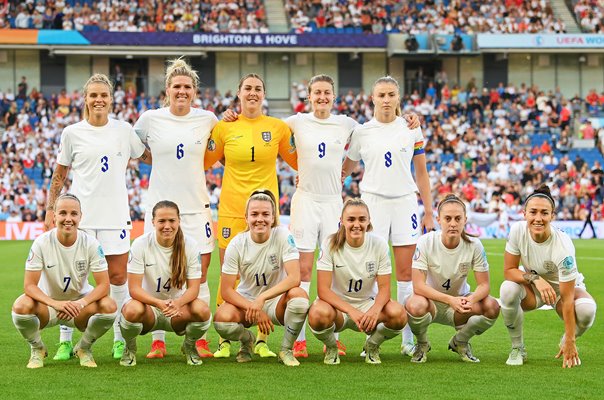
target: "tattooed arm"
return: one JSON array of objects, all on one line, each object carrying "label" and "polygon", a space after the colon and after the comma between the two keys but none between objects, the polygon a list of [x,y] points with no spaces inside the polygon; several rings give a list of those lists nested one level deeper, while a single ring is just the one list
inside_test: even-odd
[{"label": "tattooed arm", "polygon": [[57,164],[52,176],[51,181],[50,188],[48,194],[46,208],[46,212],[44,224],[45,231],[51,230],[54,226],[54,209],[56,200],[63,188],[67,175],[69,171],[69,167]]},{"label": "tattooed arm", "polygon": [[152,165],[152,155],[149,149],[145,148],[144,152],[138,159],[139,161],[149,165]]}]

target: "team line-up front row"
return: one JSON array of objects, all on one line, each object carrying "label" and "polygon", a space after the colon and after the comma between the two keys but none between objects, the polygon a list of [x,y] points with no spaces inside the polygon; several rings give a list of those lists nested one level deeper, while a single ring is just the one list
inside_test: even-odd
[{"label": "team line-up front row", "polygon": [[[574,245],[567,235],[551,226],[555,204],[547,186],[542,186],[525,200],[525,220],[513,225],[505,250],[503,282],[500,289],[500,304],[490,294],[489,267],[481,241],[465,233],[466,213],[464,202],[450,194],[438,204],[437,217],[441,229],[420,236],[413,259],[413,293],[404,306],[390,299],[391,267],[389,245],[383,238],[373,233],[369,208],[362,199],[348,200],[343,207],[338,231],[324,239],[316,266],[318,298],[310,305],[306,291],[301,288],[299,253],[294,239],[287,229],[279,225],[275,198],[269,190],[255,190],[248,199],[245,208],[246,230],[234,237],[226,248],[221,277],[221,294],[224,300],[214,314],[214,327],[223,339],[241,342],[237,362],[251,362],[255,336],[248,328],[256,324],[260,333],[269,334],[276,324],[285,327],[278,360],[288,366],[300,365],[292,350],[307,317],[311,332],[325,345],[324,364],[340,364],[335,333],[350,329],[365,333],[365,362],[380,365],[380,344],[397,336],[408,323],[417,341],[411,359],[415,363],[427,362],[430,346],[427,331],[432,322],[454,327],[456,332],[449,342],[449,348],[467,362],[479,362],[470,345],[470,339],[492,327],[501,311],[512,342],[507,365],[522,365],[527,358],[523,340],[523,313],[547,304],[553,306],[565,324],[557,357],[562,357],[564,368],[582,364],[574,341],[593,325],[597,305],[585,288],[582,275],[577,270]],[[195,240],[183,234],[178,205],[166,200],[156,203],[152,211],[153,229],[132,242],[127,269],[129,296],[120,311],[109,293],[109,274],[102,247],[94,237],[77,229],[82,216],[80,200],[71,194],[62,194],[54,204],[54,220],[56,227],[37,238],[32,245],[25,267],[24,293],[14,302],[12,315],[15,326],[32,348],[28,368],[42,368],[47,352],[39,331],[61,323],[84,331],[74,350],[82,366],[97,367],[90,348],[117,320],[126,345],[119,363],[124,366],[136,366],[137,336],[156,330],[172,331],[184,338],[182,350],[189,365],[202,365],[195,343],[210,329],[212,317],[208,304],[198,297],[202,273],[200,254]],[[471,271],[478,285],[472,292],[466,280]],[[87,281],[90,273],[97,285],[93,288]]]}]

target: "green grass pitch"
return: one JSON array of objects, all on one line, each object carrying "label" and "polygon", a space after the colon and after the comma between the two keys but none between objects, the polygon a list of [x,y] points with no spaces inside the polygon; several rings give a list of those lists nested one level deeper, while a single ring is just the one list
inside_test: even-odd
[{"label": "green grass pitch", "polygon": [[[150,334],[139,338],[138,366],[129,369],[121,367],[110,356],[112,333],[103,336],[93,348],[99,368],[91,370],[80,367],[77,358],[64,363],[51,360],[58,343],[58,327],[43,331],[43,338],[50,352],[43,369],[31,371],[25,368],[29,355],[28,346],[12,325],[10,310],[13,300],[22,293],[23,267],[31,242],[0,242],[0,277],[3,289],[0,293],[0,390],[3,399],[69,399],[73,398],[126,399],[250,398],[255,399],[277,398],[340,399],[372,398],[457,399],[589,399],[602,398],[604,389],[604,325],[598,316],[593,327],[577,342],[583,366],[563,371],[560,360],[553,359],[564,326],[554,311],[537,311],[525,314],[525,337],[529,360],[522,368],[505,366],[510,344],[501,316],[493,328],[472,341],[475,355],[482,359],[479,364],[462,363],[456,354],[447,350],[447,342],[454,333],[452,328],[434,325],[428,330],[432,347],[427,364],[413,365],[399,353],[400,337],[382,345],[382,366],[366,365],[358,355],[363,345],[364,335],[350,331],[341,334],[341,340],[348,346],[348,355],[342,358],[341,365],[334,367],[322,365],[322,345],[307,331],[310,358],[301,360],[300,368],[286,368],[273,359],[254,358],[252,363],[238,365],[234,358],[217,360],[209,359],[200,367],[189,367],[179,353],[181,339],[168,333],[168,356],[162,360],[148,360],[144,357],[151,341]],[[575,241],[579,269],[585,275],[587,288],[599,304],[604,298],[604,242],[596,240]],[[491,267],[491,293],[497,296],[502,274],[504,241],[499,240],[484,240]],[[219,270],[217,252],[213,257],[210,275],[210,287],[214,294]],[[276,350],[281,339],[281,327],[268,340],[271,348]],[[209,334],[212,349],[216,347],[218,334],[212,329]]]}]

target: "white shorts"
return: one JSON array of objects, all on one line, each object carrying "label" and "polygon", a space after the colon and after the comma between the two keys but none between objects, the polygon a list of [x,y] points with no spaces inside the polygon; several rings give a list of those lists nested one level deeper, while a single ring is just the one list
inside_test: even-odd
[{"label": "white shorts", "polygon": [[298,189],[293,195],[291,203],[290,230],[295,240],[297,248],[301,251],[314,252],[318,244],[320,245],[326,237],[338,231],[340,217],[342,209],[342,201],[341,196],[336,196],[316,195],[305,192]]},{"label": "white shorts", "polygon": [[[349,317],[348,314],[343,314],[344,320],[342,325],[338,330],[337,326],[335,332],[340,332],[344,330],[349,329],[359,332],[360,331],[354,320]],[[350,304],[359,310],[364,313],[372,307],[375,301],[370,299],[356,304]]]},{"label": "white shorts", "polygon": [[130,230],[126,229],[109,230],[97,229],[83,229],[83,231],[97,239],[101,245],[102,248],[105,255],[121,255],[129,252],[130,248]]},{"label": "white shorts", "polygon": [[[155,319],[155,323],[151,331],[161,330],[165,331],[174,332],[174,330],[171,324],[171,317],[166,317],[158,308],[154,306],[150,306],[154,314]],[[175,332],[179,335],[183,335],[185,332]]]},{"label": "white shorts", "polygon": [[[198,244],[200,254],[212,253],[215,246],[215,239],[213,223],[210,209],[209,208],[200,213],[190,214],[181,214],[180,217],[181,220],[180,225],[185,235],[192,237]],[[152,212],[145,213],[144,228],[145,233],[153,231],[152,216]]]},{"label": "white shorts", "polygon": [[[52,327],[58,325],[67,326],[72,328],[76,328],[75,324],[75,320],[74,318],[67,320],[58,319],[57,312],[53,307],[47,306],[49,316],[49,320],[47,324],[44,329]],[[71,300],[74,301],[79,300],[85,296],[85,294],[83,294],[78,298]]]},{"label": "white shorts", "polygon": [[374,232],[388,241],[394,246],[412,245],[417,243],[421,232],[421,220],[417,201],[417,197],[415,193],[395,198],[390,198],[368,193],[363,193],[361,197],[369,207],[370,217]]},{"label": "white shorts", "polygon": [[431,300],[435,306],[436,310],[436,313],[432,320],[432,323],[436,323],[449,326],[455,327],[454,317],[455,311],[451,306],[445,303],[440,302]]},{"label": "white shorts", "polygon": [[[283,295],[282,294],[265,302],[262,310],[266,313],[274,324],[280,326],[281,324],[276,315],[276,308],[279,302]],[[255,300],[252,298],[250,298],[242,294],[243,297],[250,301]]]}]

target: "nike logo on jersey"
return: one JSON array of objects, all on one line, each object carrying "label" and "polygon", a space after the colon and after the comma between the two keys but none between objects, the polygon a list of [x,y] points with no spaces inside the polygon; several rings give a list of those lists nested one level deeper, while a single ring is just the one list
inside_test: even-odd
[{"label": "nike logo on jersey", "polygon": [[342,268],[345,266],[343,265],[337,265],[334,267],[338,268]]},{"label": "nike logo on jersey", "polygon": [[415,237],[418,235],[417,231],[416,233],[414,233],[410,236]]},{"label": "nike logo on jersey", "polygon": [[145,267],[150,267],[155,265],[155,263],[145,263]]},{"label": "nike logo on jersey", "polygon": [[46,265],[46,268],[49,269],[50,269],[56,266],[57,265]]}]

